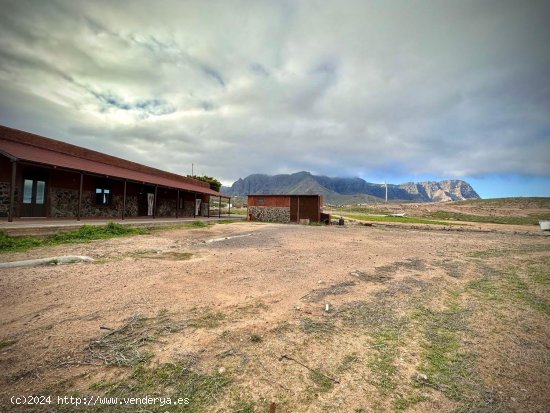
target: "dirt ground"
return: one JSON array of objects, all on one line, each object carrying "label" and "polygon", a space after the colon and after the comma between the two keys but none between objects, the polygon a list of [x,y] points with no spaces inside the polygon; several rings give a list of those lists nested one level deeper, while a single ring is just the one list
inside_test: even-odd
[{"label": "dirt ground", "polygon": [[[190,397],[189,406],[150,406],[139,411],[267,412],[274,401],[277,412],[447,412],[493,411],[546,412],[550,403],[549,347],[550,343],[549,305],[550,239],[541,233],[456,232],[377,226],[306,226],[241,222],[204,228],[159,231],[146,235],[43,248],[1,255],[1,261],[68,255],[89,255],[96,262],[0,270],[0,410],[28,411],[10,404],[10,396],[35,394],[140,396],[163,395]],[[39,406],[36,411],[72,411],[73,407]],[[121,411],[97,406],[77,411]]]}]

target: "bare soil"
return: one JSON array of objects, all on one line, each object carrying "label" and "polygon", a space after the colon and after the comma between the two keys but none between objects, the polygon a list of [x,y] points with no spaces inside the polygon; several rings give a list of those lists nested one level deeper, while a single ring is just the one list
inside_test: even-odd
[{"label": "bare soil", "polygon": [[[535,231],[528,234],[433,231],[398,228],[352,226],[306,226],[244,222],[201,229],[166,230],[147,235],[44,248],[0,256],[5,261],[64,255],[89,255],[95,262],[0,271],[0,410],[27,411],[9,404],[10,396],[23,394],[171,394],[174,383],[147,388],[142,382],[134,393],[126,380],[136,380],[136,368],[158,371],[164,366],[184,364],[188,370],[207,376],[222,375],[229,383],[193,410],[193,397],[188,411],[266,411],[274,401],[278,412],[491,411],[545,412],[550,404],[548,282],[550,263],[550,239]],[[157,411],[180,411],[176,407]]]},{"label": "bare soil", "polygon": [[496,199],[465,201],[455,201],[436,203],[399,203],[395,202],[385,203],[369,204],[370,208],[397,213],[406,213],[410,215],[420,217],[429,215],[435,212],[443,212],[464,214],[481,216],[522,217],[533,215],[546,215],[550,220],[550,198],[511,198],[507,199]]}]

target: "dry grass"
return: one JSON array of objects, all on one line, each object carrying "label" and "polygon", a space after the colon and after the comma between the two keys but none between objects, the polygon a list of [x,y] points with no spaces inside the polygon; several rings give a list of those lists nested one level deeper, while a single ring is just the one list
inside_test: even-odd
[{"label": "dry grass", "polygon": [[322,300],[328,296],[332,296],[345,294],[349,292],[351,287],[355,286],[356,283],[352,281],[343,281],[345,282],[338,283],[325,288],[315,289],[310,292],[301,299],[307,301],[318,302]]},{"label": "dry grass", "polygon": [[155,317],[147,318],[141,315],[135,315],[128,319],[122,327],[112,330],[98,339],[93,341],[88,345],[84,358],[83,363],[93,363],[99,361],[105,365],[126,366],[133,366],[148,361],[152,355],[147,349],[147,345],[157,340],[160,336],[180,331],[188,326],[185,322],[176,322],[165,312],[161,312]]}]

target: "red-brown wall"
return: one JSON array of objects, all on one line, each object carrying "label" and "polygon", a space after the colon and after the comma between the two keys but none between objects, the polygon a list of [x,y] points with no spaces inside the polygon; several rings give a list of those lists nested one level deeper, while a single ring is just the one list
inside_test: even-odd
[{"label": "red-brown wall", "polygon": [[285,196],[264,195],[258,196],[260,195],[248,195],[248,206],[256,206],[283,207],[290,208],[290,196],[285,195]]},{"label": "red-brown wall", "polygon": [[[299,202],[298,210],[299,212],[298,220],[301,219],[308,219],[311,221],[320,221],[320,198],[317,196],[298,196]],[[291,218],[293,214],[291,209]]]},{"label": "red-brown wall", "polygon": [[11,161],[6,157],[0,154],[0,182],[11,182],[11,174],[12,168]]}]

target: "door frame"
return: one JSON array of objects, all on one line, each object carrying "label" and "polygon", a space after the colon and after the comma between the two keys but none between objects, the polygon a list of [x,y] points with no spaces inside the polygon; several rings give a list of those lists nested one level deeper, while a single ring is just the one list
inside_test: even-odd
[{"label": "door frame", "polygon": [[[21,189],[19,198],[20,210],[20,217],[25,218],[43,218],[48,216],[48,211],[49,199],[48,195],[49,185],[49,175],[47,170],[39,169],[24,169],[21,174]],[[25,203],[25,181],[32,181],[31,194],[31,202]],[[36,203],[37,197],[39,193],[39,187],[38,182],[43,182],[42,201],[41,203]]]}]

